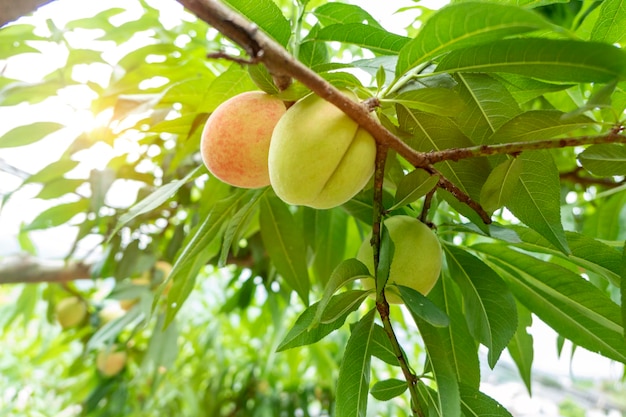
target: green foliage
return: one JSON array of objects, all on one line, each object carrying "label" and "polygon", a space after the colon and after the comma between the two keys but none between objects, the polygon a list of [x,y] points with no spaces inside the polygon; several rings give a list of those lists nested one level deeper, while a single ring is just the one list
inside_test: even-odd
[{"label": "green foliage", "polygon": [[[222,50],[244,58],[246,52],[189,14],[166,26],[160,12],[147,2],[136,0],[142,18],[123,20],[124,9],[114,8],[63,23],[35,18],[0,28],[0,111],[22,106],[32,112],[46,99],[62,103],[75,88],[92,97],[86,108],[101,124],[81,131],[61,116],[40,115],[2,130],[0,149],[34,151],[53,136],[61,155],[23,177],[19,186],[3,195],[3,208],[28,187],[39,187],[35,199],[49,203],[14,236],[23,252],[39,255],[31,240],[39,233],[70,225],[73,231],[63,262],[84,262],[92,275],[0,288],[0,342],[19,341],[0,363],[0,387],[9,385],[24,375],[6,365],[29,356],[47,372],[58,359],[65,379],[50,392],[60,394],[50,409],[59,410],[81,403],[84,415],[160,415],[180,412],[190,416],[330,414],[338,417],[371,415],[372,410],[429,416],[511,415],[480,390],[480,344],[487,348],[487,363],[492,369],[507,349],[530,393],[532,385],[533,337],[528,332],[533,314],[576,345],[625,364],[626,306],[626,148],[623,131],[626,97],[625,8],[616,0],[576,8],[566,1],[456,1],[436,12],[421,14],[406,36],[386,30],[369,12],[353,4],[317,1],[226,1],[329,83],[378,100],[377,115],[382,124],[414,151],[428,153],[463,148],[479,150],[475,157],[445,159],[426,169],[416,169],[394,151],[386,159],[381,201],[373,201],[374,182],[345,205],[324,211],[286,205],[268,187],[256,190],[235,189],[210,176],[202,166],[198,151],[203,123],[222,102],[242,92],[258,88],[293,102],[310,92],[301,79],[279,93],[266,67],[206,58],[206,53]],[[374,222],[376,216],[411,215],[433,224],[444,249],[445,263],[440,280],[428,296],[400,286],[404,306],[388,307],[381,297],[396,243]],[[52,322],[55,304],[73,294],[89,304],[89,319],[83,326],[60,333],[57,326],[36,321],[45,315]],[[380,230],[376,304],[358,281],[371,273],[355,257],[361,242],[372,238],[372,230]],[[129,352],[129,362],[120,375],[106,379],[95,371],[96,352],[114,344]],[[40,82],[30,83],[6,75],[28,55],[48,70]],[[504,155],[480,151],[519,143],[529,147],[549,141],[558,145]],[[46,67],[47,47],[67,52],[58,68]],[[84,68],[101,68],[102,82],[77,76]],[[104,150],[98,163],[89,167],[83,156]],[[493,222],[487,225],[471,202],[480,203]],[[128,187],[125,204],[114,203],[120,188]],[[75,42],[84,33],[97,40],[86,45]],[[99,43],[108,42],[119,56],[111,57]],[[117,307],[117,316],[106,320],[107,305]],[[578,147],[565,146],[572,137],[581,140]],[[591,145],[598,136],[613,142]],[[20,336],[36,340],[29,349]],[[28,324],[47,329],[39,335]],[[401,343],[390,335],[402,331]],[[9,416],[25,411],[14,406]]]}]

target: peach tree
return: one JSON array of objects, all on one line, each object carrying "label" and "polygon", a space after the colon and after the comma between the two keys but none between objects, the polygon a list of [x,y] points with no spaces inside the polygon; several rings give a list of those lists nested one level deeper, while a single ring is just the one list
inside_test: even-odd
[{"label": "peach tree", "polygon": [[[220,269],[230,273],[219,312],[254,311],[266,321],[254,324],[280,335],[272,347],[272,362],[308,353],[310,366],[318,370],[333,362],[331,391],[314,391],[322,411],[338,417],[367,415],[367,409],[387,400],[394,415],[432,416],[511,415],[501,404],[480,391],[481,359],[492,369],[507,350],[529,391],[534,350],[529,328],[534,316],[551,326],[564,341],[626,364],[626,138],[623,134],[626,105],[626,11],[617,0],[569,2],[555,0],[455,1],[435,11],[415,4],[397,13],[415,17],[409,27],[389,31],[367,10],[350,3],[312,0],[178,0],[188,11],[176,24],[164,24],[162,12],[141,0],[141,19],[122,19],[122,9],[109,8],[89,18],[47,23],[48,35],[39,35],[27,21],[1,27],[0,106],[30,105],[80,87],[90,92],[89,110],[105,123],[77,135],[66,120],[41,120],[15,127],[0,136],[0,150],[36,146],[50,135],[70,137],[59,157],[36,172],[22,172],[3,158],[1,168],[20,178],[20,184],[2,197],[6,208],[23,187],[39,185],[38,198],[52,205],[21,226],[16,239],[28,257],[0,271],[0,283],[27,282],[14,311],[34,310],[31,286],[44,281],[47,290],[35,293],[52,308],[72,296],[89,306],[84,324],[68,329],[88,352],[128,349],[126,370],[95,381],[84,407],[91,412],[124,401],[119,388],[143,359],[163,370],[175,360],[157,346],[181,347],[175,329],[185,308],[199,308],[193,297],[203,285],[218,286]],[[208,171],[203,162],[216,157],[220,145],[200,150],[204,125],[225,101],[253,90],[286,107],[269,144],[269,185],[234,186]],[[43,55],[46,42],[66,51],[66,60],[37,83],[10,77],[15,57],[34,53]],[[43,271],[31,235],[69,225],[76,230],[61,268]],[[251,135],[249,126],[269,118],[253,106],[237,108],[220,128],[232,136]],[[103,165],[76,176],[82,154],[100,147],[112,150]],[[255,385],[254,392],[242,388],[235,410],[244,414],[250,398],[279,395],[280,388]],[[218,165],[258,170],[252,150],[240,158],[228,151]],[[106,300],[132,300],[120,315],[107,321],[100,315]],[[371,150],[353,159],[342,143],[352,145],[358,136],[371,139]],[[121,184],[132,185],[135,195],[125,204],[111,203]],[[409,217],[436,240],[415,239],[416,228],[391,224]],[[338,352],[323,358],[317,346],[331,339],[339,342]],[[77,75],[86,67],[103,69],[104,79]],[[137,48],[122,48],[140,32],[146,36]],[[340,200],[332,199],[355,180],[359,185]],[[414,282],[434,271],[435,279],[424,288]],[[76,39],[87,33],[97,44],[85,48]],[[103,280],[115,283],[102,298],[97,289]],[[118,54],[104,54],[97,41],[114,46]],[[307,197],[316,186],[323,203]],[[393,265],[406,260],[399,279]],[[80,279],[90,279],[93,286],[76,285]],[[304,149],[309,137],[321,141]],[[272,412],[289,412],[279,404]]]}]

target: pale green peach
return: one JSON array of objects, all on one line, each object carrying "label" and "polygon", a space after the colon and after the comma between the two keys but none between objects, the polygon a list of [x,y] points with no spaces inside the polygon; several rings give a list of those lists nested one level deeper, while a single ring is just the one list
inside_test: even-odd
[{"label": "pale green peach", "polygon": [[62,300],[57,304],[55,309],[57,321],[65,329],[77,326],[83,322],[87,314],[87,306],[82,300],[77,297],[69,297]]},{"label": "pale green peach", "polygon": [[[269,170],[270,182],[277,196],[289,204],[310,206],[319,209],[336,207],[348,201],[364,187],[373,174],[376,151],[376,143],[371,135],[334,105],[315,95],[311,94],[290,107],[274,128],[269,153]],[[358,100],[357,96],[349,92],[344,93],[353,100]]]},{"label": "pale green peach", "polygon": [[[391,303],[401,304],[402,302],[396,287],[390,284],[403,285],[414,289],[424,295],[428,294],[436,283],[440,274],[442,262],[441,246],[437,237],[427,226],[417,219],[407,216],[399,215],[388,218],[384,223],[394,244],[394,254],[391,264],[389,276],[385,290],[386,300]],[[367,266],[373,277],[373,252],[369,238],[362,243],[356,258]],[[369,289],[374,288],[375,284],[373,278],[367,278],[362,281],[364,288]]]},{"label": "pale green peach", "polygon": [[103,376],[107,377],[111,377],[118,374],[123,369],[126,364],[127,358],[127,353],[124,351],[114,351],[115,346],[108,350],[103,350],[98,353],[96,360],[96,367]]},{"label": "pale green peach", "polygon": [[268,160],[269,147],[273,129],[286,110],[284,103],[280,99],[259,91],[241,93],[231,98],[218,106],[208,119],[202,132],[201,145],[201,152],[202,158],[210,173],[222,181],[234,186],[244,188],[259,188],[269,185]]}]

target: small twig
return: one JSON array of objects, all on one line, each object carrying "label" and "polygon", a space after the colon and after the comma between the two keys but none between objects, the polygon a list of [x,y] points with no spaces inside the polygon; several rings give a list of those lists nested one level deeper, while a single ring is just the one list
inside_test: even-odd
[{"label": "small twig", "polygon": [[614,188],[626,184],[626,180],[616,181],[612,179],[608,178],[604,178],[592,177],[582,175],[580,174],[586,171],[581,167],[577,167],[577,168],[571,171],[562,173],[560,175],[560,179],[565,181],[569,181],[586,187],[588,186],[597,185],[609,188]]},{"label": "small twig", "polygon": [[432,164],[448,160],[457,161],[464,159],[502,154],[515,155],[525,151],[579,146],[595,144],[618,143],[626,143],[626,137],[612,131],[604,135],[592,136],[583,136],[571,138],[550,139],[546,140],[517,142],[489,145],[483,145],[464,148],[454,148],[438,151],[434,151],[426,153],[425,158]]}]

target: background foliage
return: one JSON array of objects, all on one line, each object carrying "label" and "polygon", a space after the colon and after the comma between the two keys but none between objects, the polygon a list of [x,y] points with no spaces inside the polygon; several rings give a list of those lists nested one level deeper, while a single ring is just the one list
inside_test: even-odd
[{"label": "background foliage", "polygon": [[[353,258],[362,240],[370,238],[373,213],[372,184],[344,206],[324,211],[284,205],[270,189],[236,190],[209,176],[197,155],[203,122],[220,103],[241,92],[259,88],[295,101],[309,92],[298,80],[279,93],[264,67],[206,58],[207,52],[222,50],[237,56],[242,52],[215,30],[187,14],[173,22],[149,2],[137,1],[128,9],[115,7],[69,20],[47,19],[44,28],[27,20],[0,28],[0,106],[31,108],[51,97],[72,105],[77,94],[89,96],[88,108],[76,108],[76,118],[93,118],[96,124],[77,133],[76,125],[41,114],[0,136],[0,151],[41,146],[54,139],[59,156],[33,172],[22,172],[3,157],[3,169],[21,178],[19,185],[2,196],[5,209],[20,190],[36,187],[36,199],[50,203],[33,220],[22,224],[16,237],[23,255],[40,256],[33,238],[43,231],[70,225],[71,244],[51,282],[1,287],[2,380],[7,415],[75,414],[102,415],[296,415],[364,415],[369,402],[369,414],[410,415],[410,396],[387,335],[355,278],[367,273]],[[437,169],[492,216],[493,224],[485,225],[478,214],[441,187],[433,193],[434,179],[392,152],[386,163],[383,203],[388,214],[426,215],[443,243],[446,264],[439,284],[426,300],[407,292],[420,301],[392,309],[391,318],[417,380],[415,399],[424,415],[510,415],[480,390],[479,344],[486,348],[489,368],[508,350],[529,390],[534,351],[528,327],[536,316],[576,345],[622,363],[626,360],[624,291],[626,222],[625,145],[614,143],[539,150],[437,163]],[[588,137],[620,142],[625,102],[626,55],[622,49],[626,13],[618,1],[549,1],[456,2],[436,13],[417,4],[403,13],[420,11],[404,35],[388,31],[364,9],[345,3],[229,0],[230,4],[330,83],[381,99],[378,114],[384,125],[417,151]],[[73,294],[87,302],[89,315],[80,327],[61,331],[54,321],[54,310],[59,301]],[[123,373],[106,379],[93,366],[97,352],[115,343],[130,353]],[[12,76],[22,57],[45,63],[53,50],[62,57],[39,82],[24,82]],[[16,282],[41,273],[41,264],[31,273],[21,266],[18,280],[4,268],[0,282]],[[76,281],[69,273],[78,261],[89,266],[92,280]],[[97,167],[85,170],[86,155],[100,155]],[[160,264],[174,266],[166,284]],[[119,300],[138,300],[128,311],[121,309]],[[45,377],[52,370],[64,376],[53,381]],[[15,367],[27,357],[33,368]]]}]

